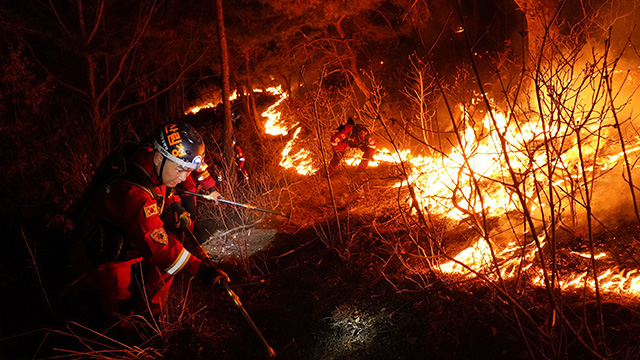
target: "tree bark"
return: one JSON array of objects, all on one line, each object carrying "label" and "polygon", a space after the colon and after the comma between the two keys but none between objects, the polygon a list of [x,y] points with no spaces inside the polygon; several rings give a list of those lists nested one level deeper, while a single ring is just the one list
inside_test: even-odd
[{"label": "tree bark", "polygon": [[232,146],[233,125],[231,116],[230,91],[230,75],[228,50],[224,22],[222,0],[215,0],[215,7],[217,26],[217,32],[220,49],[221,70],[222,78],[222,96],[224,116],[223,125],[223,137],[222,142],[225,161],[228,168],[233,166],[234,155]]},{"label": "tree bark", "polygon": [[250,75],[251,74],[250,67],[249,55],[245,52],[243,55],[244,58],[246,75],[245,84],[247,91],[247,96],[249,108],[250,116],[255,124],[259,136],[262,137],[265,133],[264,123],[262,120],[262,118],[257,109],[255,99],[255,93],[254,93]]},{"label": "tree bark", "polygon": [[347,64],[342,67],[347,73],[351,74],[353,80],[356,86],[363,94],[365,99],[369,99],[371,95],[371,91],[365,82],[362,78],[357,66],[357,57],[355,51],[351,47],[346,40],[346,36],[344,31],[341,26],[342,19],[339,19],[334,25],[338,33],[343,40],[344,44],[347,49]]},{"label": "tree bark", "polygon": [[562,2],[561,0],[514,0],[517,6],[524,12],[526,21],[525,38],[525,46],[528,50],[529,60],[536,61],[543,52],[543,41],[548,28],[549,33],[546,37],[553,37],[557,32],[558,28],[553,18]]}]

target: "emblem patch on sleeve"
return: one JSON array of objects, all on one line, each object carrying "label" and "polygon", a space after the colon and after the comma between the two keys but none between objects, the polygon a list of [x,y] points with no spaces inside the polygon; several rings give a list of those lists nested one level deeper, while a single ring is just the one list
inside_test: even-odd
[{"label": "emblem patch on sleeve", "polygon": [[158,243],[162,245],[166,245],[168,242],[168,237],[164,229],[162,228],[155,228],[150,234],[151,239]]},{"label": "emblem patch on sleeve", "polygon": [[149,205],[144,207],[144,211],[146,219],[147,218],[159,214],[157,204],[154,203],[154,204]]}]

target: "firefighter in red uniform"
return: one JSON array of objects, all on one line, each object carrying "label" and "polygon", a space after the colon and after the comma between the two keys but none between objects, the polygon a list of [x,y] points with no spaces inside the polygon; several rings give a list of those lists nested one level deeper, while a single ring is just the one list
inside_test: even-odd
[{"label": "firefighter in red uniform", "polygon": [[180,198],[180,202],[174,202],[171,210],[168,215],[170,222],[174,229],[178,229],[185,227],[193,230],[194,223],[197,218],[197,201],[196,196],[182,192],[184,191],[195,192],[203,192],[208,195],[213,195],[216,199],[221,196],[215,187],[220,178],[216,179],[208,172],[208,167],[205,163],[201,168],[192,171],[190,176],[186,177],[186,179],[175,188],[175,191]]},{"label": "firefighter in red uniform", "polygon": [[361,160],[357,168],[357,172],[363,172],[367,169],[369,161],[375,152],[376,148],[376,144],[375,140],[371,135],[367,127],[361,124],[356,124],[353,119],[349,117],[346,124],[338,126],[338,132],[331,137],[331,143],[333,151],[333,156],[329,164],[329,175],[333,175],[339,165],[345,151],[349,148],[358,148],[363,152]]},{"label": "firefighter in red uniform", "polygon": [[244,167],[245,159],[243,151],[237,143],[235,137],[231,140],[233,141],[233,145],[235,156],[235,163],[238,174],[239,177],[245,181],[245,182],[249,180],[249,176],[247,171]]},{"label": "firefighter in red uniform", "polygon": [[[228,278],[224,272],[211,266],[197,258],[184,248],[175,235],[167,231],[161,217],[166,210],[180,205],[175,205],[180,199],[172,193],[174,187],[187,179],[192,172],[202,168],[205,147],[200,136],[190,125],[183,123],[172,123],[161,127],[154,139],[152,146],[140,146],[126,160],[127,172],[103,186],[98,186],[87,217],[94,221],[85,221],[86,248],[100,248],[96,269],[90,276],[100,293],[107,316],[115,314],[127,315],[144,313],[154,315],[160,314],[165,304],[174,275],[180,273],[195,275],[209,282],[220,277]],[[133,265],[141,267],[142,282],[136,285],[132,275]],[[135,292],[136,288],[145,290]]]}]

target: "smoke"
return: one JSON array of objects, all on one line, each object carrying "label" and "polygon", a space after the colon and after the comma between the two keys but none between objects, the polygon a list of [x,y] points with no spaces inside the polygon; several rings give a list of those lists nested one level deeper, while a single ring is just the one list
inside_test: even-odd
[{"label": "smoke", "polygon": [[[619,129],[626,148],[633,184],[637,187],[640,183],[640,170],[636,165],[639,158],[635,148],[639,145],[640,134],[638,130],[638,112],[640,108],[638,89],[640,85],[640,58],[637,47],[640,43],[640,33],[636,24],[640,23],[639,1],[617,1],[611,0],[605,2],[595,13],[593,32],[582,52],[582,56],[587,60],[603,56],[603,83],[611,88],[609,94],[603,101],[610,103],[602,107],[609,110],[602,115],[606,118],[603,126],[614,126],[614,131],[609,131],[609,136],[617,151],[623,151],[616,123],[620,125]],[[632,194],[625,162],[621,156],[617,165],[595,181],[592,191],[592,207],[595,218],[608,224],[613,224],[636,219]],[[635,189],[635,198],[640,200],[640,193]],[[584,69],[588,69],[589,63],[585,62]]]}]

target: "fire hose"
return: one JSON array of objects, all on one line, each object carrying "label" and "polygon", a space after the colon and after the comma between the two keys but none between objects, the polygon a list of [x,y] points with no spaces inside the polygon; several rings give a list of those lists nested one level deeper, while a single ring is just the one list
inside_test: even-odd
[{"label": "fire hose", "polygon": [[203,198],[209,200],[236,206],[247,208],[253,210],[270,213],[290,218],[290,214],[286,214],[266,209],[259,208],[255,206],[248,204],[244,204],[231,201],[220,198],[216,198],[210,195],[206,195],[189,191],[183,190],[180,192],[187,194]]},{"label": "fire hose", "polygon": [[[246,321],[265,347],[270,358],[275,358],[276,354],[273,348],[269,344],[263,335],[242,304],[238,296],[231,288],[229,284],[225,279],[221,279],[219,282],[223,288],[226,294],[229,298],[240,311]],[[187,226],[183,229],[187,235],[194,244],[198,253],[198,257],[203,261],[205,261],[212,267],[217,268],[204,248],[199,242],[191,230]]]}]

